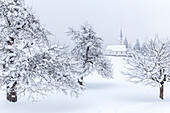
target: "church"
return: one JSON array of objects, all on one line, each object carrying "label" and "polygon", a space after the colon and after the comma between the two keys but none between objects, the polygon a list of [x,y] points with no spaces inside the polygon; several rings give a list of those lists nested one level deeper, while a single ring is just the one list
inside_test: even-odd
[{"label": "church", "polygon": [[125,46],[124,43],[124,39],[126,38],[123,37],[122,28],[120,31],[120,36],[118,40],[118,44],[116,45],[108,45],[106,48],[105,55],[108,56],[126,56],[127,52],[126,44]]}]

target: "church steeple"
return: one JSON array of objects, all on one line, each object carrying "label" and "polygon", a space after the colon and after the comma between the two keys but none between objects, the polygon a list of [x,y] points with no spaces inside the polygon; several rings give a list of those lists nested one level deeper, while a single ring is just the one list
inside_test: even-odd
[{"label": "church steeple", "polygon": [[119,44],[122,45],[123,45],[123,35],[122,28],[120,29],[120,33]]}]

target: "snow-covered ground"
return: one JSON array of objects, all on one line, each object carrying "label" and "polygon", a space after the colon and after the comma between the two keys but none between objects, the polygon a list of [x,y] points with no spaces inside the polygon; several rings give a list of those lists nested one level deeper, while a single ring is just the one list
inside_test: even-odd
[{"label": "snow-covered ground", "polygon": [[74,98],[72,98],[61,93],[62,94],[51,95],[53,96],[46,97],[38,102],[33,103],[29,101],[27,101],[23,98],[20,98],[18,102],[16,103],[11,103],[6,101],[5,92],[0,91],[0,113],[170,113],[170,85],[165,85],[165,90],[164,92],[165,100],[161,100],[158,98],[159,94],[159,89],[158,87],[148,86],[144,86],[141,84],[134,84],[126,81],[125,77],[119,72],[123,70],[123,66],[122,59],[121,57],[109,57],[111,60],[114,66],[114,79],[104,79],[100,76],[94,72],[93,74],[85,78],[86,84],[86,89],[83,93],[78,99]]}]

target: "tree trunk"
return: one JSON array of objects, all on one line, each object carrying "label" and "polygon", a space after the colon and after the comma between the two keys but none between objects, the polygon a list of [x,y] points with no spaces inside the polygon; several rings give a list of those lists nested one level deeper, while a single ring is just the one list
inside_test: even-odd
[{"label": "tree trunk", "polygon": [[79,80],[78,78],[78,83],[81,85],[83,85],[83,78],[82,76]]},{"label": "tree trunk", "polygon": [[11,92],[7,92],[7,100],[11,102],[17,102],[17,95],[16,91],[9,91]]},{"label": "tree trunk", "polygon": [[163,96],[164,88],[164,84],[161,84],[160,91],[160,97],[163,101],[164,98]]},{"label": "tree trunk", "polygon": [[17,90],[16,86],[17,82],[13,82],[15,83],[11,86],[13,87],[7,86],[7,100],[11,102],[17,102]]}]

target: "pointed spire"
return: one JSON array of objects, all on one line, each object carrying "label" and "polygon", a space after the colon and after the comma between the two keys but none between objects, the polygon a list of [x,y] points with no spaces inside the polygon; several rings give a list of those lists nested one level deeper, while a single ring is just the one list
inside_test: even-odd
[{"label": "pointed spire", "polygon": [[123,39],[122,27],[120,30],[120,38]]},{"label": "pointed spire", "polygon": [[118,40],[120,40],[119,44],[122,45],[123,43],[123,36],[122,27],[120,30],[120,39]]}]

